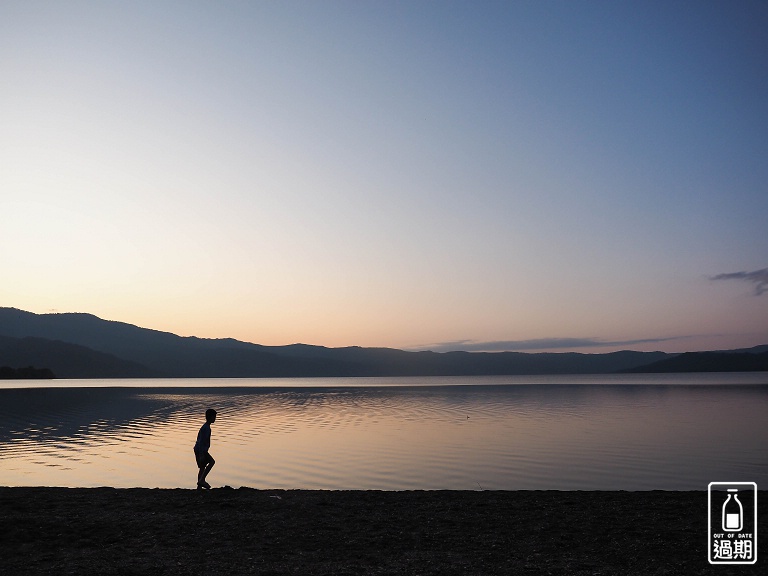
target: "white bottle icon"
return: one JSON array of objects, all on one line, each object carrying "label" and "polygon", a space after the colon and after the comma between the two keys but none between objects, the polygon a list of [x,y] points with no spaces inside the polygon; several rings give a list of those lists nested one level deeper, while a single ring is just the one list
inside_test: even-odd
[{"label": "white bottle icon", "polygon": [[728,497],[722,507],[722,527],[724,532],[738,532],[742,530],[743,526],[743,508],[737,496],[738,489],[728,489]]}]

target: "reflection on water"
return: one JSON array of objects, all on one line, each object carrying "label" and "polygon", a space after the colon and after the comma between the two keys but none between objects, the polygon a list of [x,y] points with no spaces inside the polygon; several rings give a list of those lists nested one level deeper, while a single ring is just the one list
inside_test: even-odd
[{"label": "reflection on water", "polygon": [[297,388],[92,388],[0,389],[0,485],[21,485],[193,487],[197,478],[192,446],[208,406],[220,413],[213,429],[211,452],[218,461],[208,480],[213,484],[267,488],[398,489],[699,489],[716,480],[768,482],[768,385],[695,386],[507,385]]}]

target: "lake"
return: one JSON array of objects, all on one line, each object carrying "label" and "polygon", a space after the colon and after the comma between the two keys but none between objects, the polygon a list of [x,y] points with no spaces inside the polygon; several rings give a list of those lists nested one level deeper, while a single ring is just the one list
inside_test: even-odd
[{"label": "lake", "polygon": [[768,486],[768,373],[724,374],[389,378],[242,380],[72,380],[0,382],[0,486],[33,486],[194,487],[197,473],[192,448],[206,409],[213,406],[219,414],[213,429],[211,453],[218,461],[208,479],[215,486],[297,489],[414,489],[703,490],[712,481],[748,481]]}]

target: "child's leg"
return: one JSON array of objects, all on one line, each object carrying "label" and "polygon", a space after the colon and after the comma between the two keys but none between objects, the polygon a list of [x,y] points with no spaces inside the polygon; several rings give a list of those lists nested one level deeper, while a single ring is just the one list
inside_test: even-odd
[{"label": "child's leg", "polygon": [[208,453],[207,462],[205,467],[201,468],[198,477],[198,485],[205,484],[205,480],[208,474],[211,470],[215,463],[215,460]]},{"label": "child's leg", "polygon": [[202,476],[203,482],[211,470],[215,463],[215,460],[209,455],[208,463],[204,469]]}]

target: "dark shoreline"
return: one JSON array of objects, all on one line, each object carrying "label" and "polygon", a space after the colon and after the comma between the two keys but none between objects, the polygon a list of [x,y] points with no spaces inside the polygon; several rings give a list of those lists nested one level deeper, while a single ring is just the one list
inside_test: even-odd
[{"label": "dark shoreline", "polygon": [[[766,572],[758,538],[758,563],[744,566],[710,566],[707,560],[707,491],[686,492],[448,491],[288,491],[220,488],[206,492],[189,490],[86,488],[0,488],[0,550],[3,572],[9,574],[278,574],[335,574],[342,575],[383,574],[461,575],[468,574],[647,574],[756,574]],[[765,492],[759,492],[758,533],[766,534]]]}]

